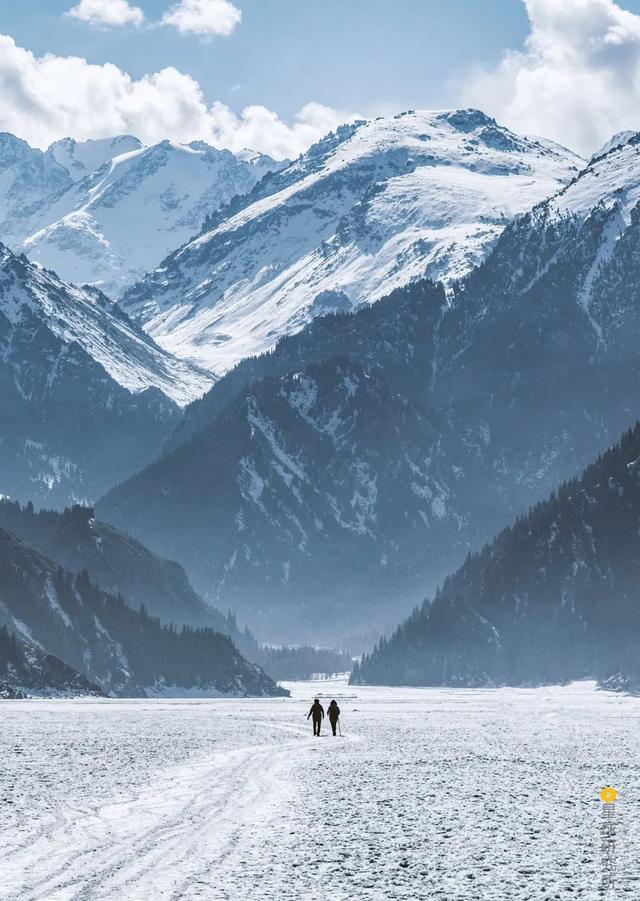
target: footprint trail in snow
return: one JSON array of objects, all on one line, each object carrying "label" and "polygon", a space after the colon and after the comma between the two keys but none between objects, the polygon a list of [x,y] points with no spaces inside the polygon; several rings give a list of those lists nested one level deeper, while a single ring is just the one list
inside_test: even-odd
[{"label": "footprint trail in snow", "polygon": [[[439,899],[462,901],[519,901],[536,897],[598,899],[600,787],[611,782],[619,788],[618,887],[621,897],[640,897],[640,770],[640,700],[597,691],[589,682],[563,688],[478,690],[352,688],[338,682],[290,684],[292,700],[56,701],[0,702],[4,728],[0,736],[0,865],[3,901],[206,899],[213,901],[363,901]],[[333,738],[326,720],[319,740],[304,720],[312,697],[339,699],[344,736]]]}]

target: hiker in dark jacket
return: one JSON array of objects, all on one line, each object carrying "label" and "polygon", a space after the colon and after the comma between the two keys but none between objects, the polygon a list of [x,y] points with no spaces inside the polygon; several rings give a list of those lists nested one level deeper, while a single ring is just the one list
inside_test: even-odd
[{"label": "hiker in dark jacket", "polygon": [[336,729],[338,721],[340,714],[340,709],[337,704],[336,700],[332,700],[329,706],[327,711],[332,730],[334,736],[336,736]]},{"label": "hiker in dark jacket", "polygon": [[324,716],[324,709],[317,698],[316,698],[308,714],[307,719],[312,717],[313,725],[313,734],[320,737],[321,723]]}]

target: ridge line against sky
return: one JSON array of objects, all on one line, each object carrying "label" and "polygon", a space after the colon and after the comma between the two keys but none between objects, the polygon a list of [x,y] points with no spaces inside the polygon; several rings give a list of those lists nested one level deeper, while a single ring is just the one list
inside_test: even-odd
[{"label": "ridge line against sky", "polygon": [[[445,11],[437,1],[386,0],[325,0],[322,16],[313,7],[293,0],[83,0],[49,0],[45,14],[38,0],[0,0],[0,88],[3,98],[0,127],[42,148],[66,135],[81,140],[131,132],[148,144],[167,138],[182,142],[199,139],[236,152],[247,147],[281,158],[294,157],[343,121],[412,109],[475,105],[516,131],[551,138],[588,157],[618,131],[640,129],[640,0],[450,0]],[[448,40],[460,49],[455,59],[440,46]],[[460,34],[460,15],[466,14],[467,28]]]}]

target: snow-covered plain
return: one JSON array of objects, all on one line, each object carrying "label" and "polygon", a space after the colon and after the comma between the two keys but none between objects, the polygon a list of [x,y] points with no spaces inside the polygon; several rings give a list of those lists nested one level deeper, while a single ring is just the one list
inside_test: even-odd
[{"label": "snow-covered plain", "polygon": [[[618,787],[618,885],[608,897],[640,898],[640,699],[597,691],[591,683],[541,689],[459,690],[352,688],[339,681],[291,684],[292,699],[246,700],[25,701],[0,703],[0,866],[2,899],[191,899],[343,901],[441,899],[460,901],[599,898],[601,805],[597,793],[605,783]],[[344,737],[314,739],[304,717],[314,694],[341,703]]]}]

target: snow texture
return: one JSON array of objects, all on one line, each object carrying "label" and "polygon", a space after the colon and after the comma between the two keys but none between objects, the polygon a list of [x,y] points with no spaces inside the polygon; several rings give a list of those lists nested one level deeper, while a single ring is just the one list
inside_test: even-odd
[{"label": "snow texture", "polygon": [[514,135],[478,110],[411,112],[339,128],[279,174],[266,180],[242,202],[221,213],[205,231],[168,258],[143,282],[124,297],[125,308],[168,350],[215,373],[223,373],[241,359],[272,347],[279,336],[296,331],[317,314],[374,301],[396,288],[425,275],[448,283],[465,275],[485,257],[511,218],[559,190],[584,166],[584,161],[559,145]]},{"label": "snow texture", "polygon": [[631,212],[640,200],[640,133],[626,133],[613,139],[610,147],[606,145],[599,154],[593,158],[588,167],[549,203],[552,216],[559,218],[570,215],[585,219],[600,206],[610,210],[614,205],[618,207],[624,225],[628,226],[631,220]]},{"label": "snow texture", "polygon": [[[211,901],[388,901],[528,901],[533,898],[599,900],[601,788],[610,783],[617,787],[617,898],[640,895],[639,851],[640,775],[630,763],[640,755],[640,699],[596,691],[591,683],[535,689],[463,690],[357,688],[329,681],[291,684],[292,700],[0,701],[3,718],[0,825],[3,896],[8,901],[64,901],[68,899],[207,899]],[[339,699],[344,737],[314,737],[305,718],[312,697]]]},{"label": "snow texture", "polygon": [[266,172],[284,166],[261,154],[246,152],[238,156],[200,142],[184,145],[166,141],[147,147],[130,134],[80,143],[68,138],[53,144],[45,154],[8,135],[3,137],[8,146],[3,159],[3,138],[0,134],[0,233],[7,244],[59,274],[65,281],[98,286],[114,300],[168,254],[198,232],[205,217],[237,194],[248,192]]},{"label": "snow texture", "polygon": [[[210,376],[171,356],[124,316],[99,292],[64,283],[53,273],[14,255],[8,248],[0,244],[0,321],[5,316],[10,328],[0,338],[0,362],[10,362],[13,366],[16,386],[20,387],[22,368],[28,369],[27,361],[15,357],[11,348],[19,345],[18,338],[33,329],[34,318],[61,342],[60,356],[50,361],[48,388],[55,380],[60,361],[73,345],[77,344],[117,382],[131,392],[139,392],[154,387],[182,406],[204,393],[214,382]],[[32,342],[34,354],[39,352],[37,342]]]}]

